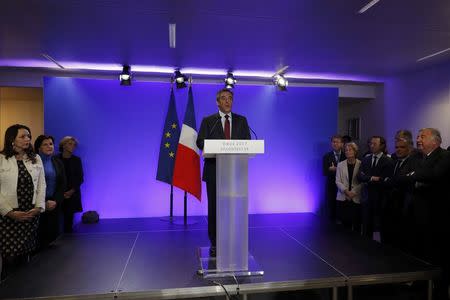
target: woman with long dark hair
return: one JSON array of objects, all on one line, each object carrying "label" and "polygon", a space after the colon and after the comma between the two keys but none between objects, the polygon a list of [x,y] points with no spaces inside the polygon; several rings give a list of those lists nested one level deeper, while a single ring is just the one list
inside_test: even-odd
[{"label": "woman with long dark hair", "polygon": [[36,249],[37,231],[39,219],[39,214],[45,210],[45,192],[46,188],[45,177],[42,162],[39,156],[34,153],[31,143],[31,130],[25,125],[16,124],[11,126],[6,130],[3,149],[0,153],[0,245],[1,253],[5,266],[10,265],[20,258],[28,258],[29,254]]}]

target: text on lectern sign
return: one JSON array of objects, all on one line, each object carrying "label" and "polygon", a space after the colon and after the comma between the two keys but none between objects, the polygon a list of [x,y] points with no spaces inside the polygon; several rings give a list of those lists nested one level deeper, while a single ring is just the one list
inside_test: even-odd
[{"label": "text on lectern sign", "polygon": [[213,154],[260,154],[264,153],[264,140],[205,140],[204,151],[204,155]]}]

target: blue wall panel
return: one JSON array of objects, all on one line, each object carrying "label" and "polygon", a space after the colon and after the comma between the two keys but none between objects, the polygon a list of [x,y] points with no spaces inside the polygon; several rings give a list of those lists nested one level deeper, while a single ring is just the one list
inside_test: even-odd
[{"label": "blue wall panel", "polygon": [[[44,109],[46,134],[54,135],[58,142],[64,135],[72,135],[78,138],[80,143],[77,153],[84,160],[85,182],[82,187],[84,209],[97,209],[104,218],[160,216],[168,215],[170,186],[155,180],[160,139],[170,93],[169,84],[163,83],[135,82],[129,87],[120,86],[118,81],[68,78],[44,78]],[[317,210],[323,194],[323,179],[321,173],[321,157],[328,147],[330,136],[335,133],[337,125],[338,90],[334,88],[320,88],[292,87],[286,92],[279,92],[272,86],[236,86],[233,111],[247,116],[249,124],[262,140],[266,140],[266,154],[253,158],[250,162],[249,178],[250,213],[299,212],[308,212]],[[222,86],[213,84],[194,84],[193,89],[198,129],[203,117],[216,111],[215,94]],[[203,183],[202,203],[189,196],[189,215],[202,215],[207,213],[206,188]],[[179,118],[182,123],[187,100],[187,89],[175,91]],[[183,215],[183,193],[175,188],[175,215]]]}]

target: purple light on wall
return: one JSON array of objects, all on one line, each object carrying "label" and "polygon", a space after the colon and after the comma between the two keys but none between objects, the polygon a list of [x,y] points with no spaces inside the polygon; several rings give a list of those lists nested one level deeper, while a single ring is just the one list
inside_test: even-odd
[{"label": "purple light on wall", "polygon": [[65,69],[74,70],[88,70],[109,71],[122,71],[123,66],[119,64],[109,64],[89,63],[79,62],[65,61],[61,61],[59,62]]},{"label": "purple light on wall", "polygon": [[54,68],[59,69],[59,67],[57,66],[52,62],[45,60],[41,60],[21,59],[0,59],[0,66],[3,67],[20,67],[41,68]]},{"label": "purple light on wall", "polygon": [[184,74],[188,74],[205,75],[226,75],[227,71],[228,70],[222,69],[211,69],[193,68],[183,68],[179,71]]},{"label": "purple light on wall", "polygon": [[[291,79],[343,80],[346,81],[369,82],[384,82],[383,78],[368,76],[345,74],[323,73],[312,73],[290,72],[288,70],[284,77]],[[114,71],[119,73],[123,67],[121,64],[111,63],[94,63],[67,61],[58,61],[58,63],[68,70]],[[46,60],[4,59],[0,59],[0,66],[7,67],[23,67],[38,68],[61,69],[54,63]],[[131,64],[131,69],[133,73],[156,74],[171,74],[175,71],[176,67],[164,66],[136,65]],[[187,74],[213,76],[226,75],[228,70],[224,69],[201,68],[193,67],[183,67],[180,72]],[[272,78],[276,71],[250,70],[241,70],[237,69],[232,71],[236,77],[265,78]]]},{"label": "purple light on wall", "polygon": [[347,74],[325,73],[300,73],[296,72],[292,73],[287,72],[285,76],[286,78],[301,79],[307,79],[330,80],[341,80],[346,81],[369,82],[382,82],[385,80],[382,78],[372,76],[354,75]]},{"label": "purple light on wall", "polygon": [[[81,141],[77,152],[83,160],[85,173],[85,182],[82,187],[84,208],[98,210],[103,218],[163,216],[168,214],[170,186],[155,180],[159,147],[163,124],[168,103],[170,85],[166,83],[135,82],[131,87],[120,86],[116,80],[98,80],[67,78],[44,78],[44,109],[46,133],[54,135],[57,140],[66,135],[74,135]],[[321,156],[328,146],[328,138],[336,132],[338,93],[337,88],[290,88],[287,93],[280,93],[271,86],[239,86],[235,91],[234,112],[246,115],[250,126],[258,134],[258,138],[266,140],[266,154],[251,159],[249,173],[249,213],[296,212],[308,212],[316,209],[322,193]],[[198,128],[203,117],[217,111],[215,95],[222,85],[202,84],[193,86]],[[206,190],[203,183],[202,203],[189,196],[189,215],[205,215],[207,211]],[[184,114],[187,100],[187,89],[176,90],[176,102],[180,120]],[[175,215],[183,215],[183,192],[175,188]]]},{"label": "purple light on wall", "polygon": [[236,76],[247,77],[252,77],[271,78],[274,74],[276,72],[264,71],[244,70],[237,70],[232,73]]}]

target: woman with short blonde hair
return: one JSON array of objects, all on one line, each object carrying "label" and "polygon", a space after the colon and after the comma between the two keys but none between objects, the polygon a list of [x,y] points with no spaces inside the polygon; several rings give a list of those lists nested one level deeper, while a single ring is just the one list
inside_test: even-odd
[{"label": "woman with short blonde hair", "polygon": [[67,136],[62,138],[59,144],[59,150],[60,152],[59,157],[63,162],[66,178],[66,190],[64,193],[64,199],[62,205],[64,224],[64,233],[70,233],[73,231],[73,217],[76,212],[82,212],[81,192],[80,187],[84,180],[82,164],[81,159],[77,156],[73,154],[78,144],[78,140],[71,136]]},{"label": "woman with short blonde hair", "polygon": [[344,152],[347,159],[338,164],[336,172],[336,183],[338,190],[336,198],[337,202],[337,219],[346,227],[360,233],[361,227],[361,208],[360,203],[361,189],[361,185],[358,180],[357,176],[361,163],[361,161],[357,159],[358,151],[358,146],[353,142],[349,142],[344,145]]}]

